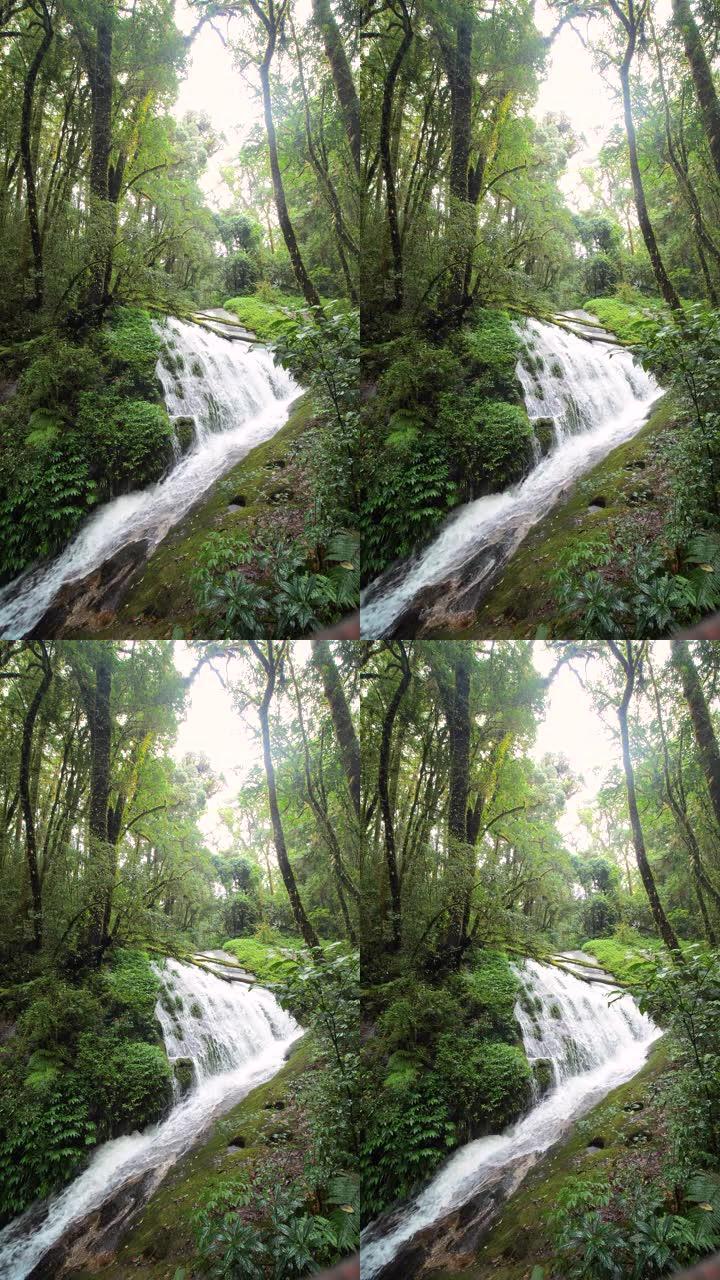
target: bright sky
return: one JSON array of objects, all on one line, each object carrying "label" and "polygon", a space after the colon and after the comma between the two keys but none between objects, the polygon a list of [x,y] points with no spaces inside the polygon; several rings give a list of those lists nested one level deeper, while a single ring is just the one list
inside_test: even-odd
[{"label": "bright sky", "polygon": [[[178,736],[172,754],[179,761],[188,753],[205,754],[214,772],[224,778],[224,784],[210,800],[199,825],[210,842],[224,846],[223,829],[218,812],[233,802],[239,790],[255,766],[262,764],[262,745],[252,712],[242,717],[234,707],[231,693],[224,688],[209,666],[205,666],[195,678],[188,697],[186,718],[180,723]],[[175,664],[184,676],[189,674],[195,664],[195,656],[185,642],[176,642],[174,646]],[[294,641],[292,655],[296,670],[304,665],[310,654],[310,641]],[[236,659],[227,664],[227,673],[230,680],[240,681],[243,674],[243,662]],[[217,664],[225,674],[226,664]]]},{"label": "bright sky", "polygon": [[[577,794],[570,798],[559,826],[565,836],[574,841],[579,829],[578,811],[592,801],[602,786],[608,772],[621,763],[616,715],[611,709],[602,717],[594,708],[591,698],[571,669],[566,665],[556,676],[550,688],[545,719],[541,722],[532,754],[537,760],[547,753],[564,755],[582,782]],[[535,642],[534,665],[543,675],[548,674],[557,658],[542,642]],[[654,641],[652,652],[653,663],[656,669],[664,665],[669,656],[669,641]],[[592,665],[588,669],[588,677],[592,680],[596,678]],[[584,677],[584,666],[576,663],[575,667]]]},{"label": "bright sky", "polygon": [[[613,128],[623,122],[622,103],[613,71],[605,79],[595,67],[592,52],[585,47],[572,29],[567,25],[554,42],[548,66],[548,75],[541,88],[535,115],[538,120],[549,112],[562,112],[570,117],[578,134],[584,138],[585,146],[571,161],[566,175],[560,185],[572,204],[581,207],[588,202],[580,180],[580,170],[592,165]],[[545,0],[537,0],[536,21],[543,34],[548,34],[557,23],[557,14],[552,12]],[[659,29],[668,20],[671,10],[671,0],[653,0],[653,19]],[[584,32],[586,24],[579,24],[579,29]]]},{"label": "bright sky", "polygon": [[[226,143],[211,161],[201,185],[211,202],[219,207],[229,199],[229,194],[220,177],[220,169],[234,158],[256,124],[264,119],[257,72],[252,67],[242,75],[235,64],[232,50],[224,45],[220,35],[236,37],[240,29],[237,20],[228,24],[226,19],[216,19],[214,30],[207,24],[194,41],[190,55],[188,75],[181,85],[174,113],[180,119],[187,111],[202,111],[206,113],[217,131],[225,135]],[[176,0],[176,22],[184,34],[190,33],[197,21],[197,13],[186,0]],[[311,12],[311,0],[301,0],[293,7],[297,24],[303,24]]]}]

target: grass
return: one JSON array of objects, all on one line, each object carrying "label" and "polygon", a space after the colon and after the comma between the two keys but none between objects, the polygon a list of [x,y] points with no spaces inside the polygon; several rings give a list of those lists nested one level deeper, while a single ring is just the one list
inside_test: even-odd
[{"label": "grass", "polygon": [[255,937],[236,938],[224,942],[223,949],[236,957],[241,965],[261,980],[271,980],[279,978],[292,967],[293,962],[281,954],[284,950],[296,951],[304,945],[302,938],[277,934],[267,943]]},{"label": "grass", "polygon": [[584,944],[582,949],[596,958],[601,967],[611,974],[621,983],[631,985],[640,981],[652,970],[656,961],[660,958],[661,944],[657,938],[642,938],[638,936],[637,940],[627,944],[615,937],[592,940]]},{"label": "grass", "polygon": [[631,345],[643,342],[649,335],[657,323],[663,319],[664,308],[662,303],[654,299],[646,298],[638,294],[634,301],[626,301],[616,297],[602,297],[589,300],[584,305],[584,309],[597,316],[603,326],[617,336],[620,341]]},{"label": "grass", "polygon": [[[630,535],[637,543],[653,540],[661,529],[670,500],[664,446],[677,421],[677,406],[668,395],[655,408],[646,424],[631,440],[615,449],[592,469],[559,504],[532,529],[480,607],[466,636],[535,638],[541,626],[553,638],[568,638],[556,622],[557,608],[551,577],[564,557],[581,543],[598,542],[598,547],[619,536],[624,543]],[[606,504],[600,508],[593,500],[600,494]]]}]

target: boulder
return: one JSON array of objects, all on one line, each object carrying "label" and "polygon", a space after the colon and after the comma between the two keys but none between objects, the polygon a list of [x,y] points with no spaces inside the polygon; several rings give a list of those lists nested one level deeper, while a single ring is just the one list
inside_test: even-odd
[{"label": "boulder", "polygon": [[60,588],[50,606],[34,626],[27,638],[53,638],[82,633],[93,634],[110,624],[133,577],[147,559],[149,547],[147,540],[140,540],[127,545],[82,579],[66,583]]}]

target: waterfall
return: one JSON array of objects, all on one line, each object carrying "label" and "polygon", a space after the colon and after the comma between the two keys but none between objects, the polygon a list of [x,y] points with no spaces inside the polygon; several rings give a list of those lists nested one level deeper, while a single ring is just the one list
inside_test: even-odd
[{"label": "waterfall", "polygon": [[550,1060],[554,1086],[523,1118],[503,1134],[480,1138],[459,1149],[411,1204],[406,1205],[401,1217],[394,1213],[392,1226],[385,1233],[382,1219],[364,1229],[361,1247],[361,1272],[363,1280],[371,1280],[394,1258],[400,1247],[422,1230],[469,1201],[501,1171],[520,1157],[539,1156],[563,1136],[570,1123],[580,1117],[611,1090],[630,1078],[641,1068],[652,1042],[661,1034],[658,1028],[641,1012],[630,995],[613,996],[609,983],[587,983],[569,973],[529,960],[517,972],[525,990],[514,1008],[530,1063]]},{"label": "waterfall", "polygon": [[[0,591],[0,636],[20,639],[30,631],[66,584],[80,581],[130,544],[146,540],[148,555],[213,482],[258,444],[270,438],[285,422],[290,402],[300,390],[288,372],[276,365],[270,351],[231,340],[196,325],[169,318],[158,329],[168,347],[173,370],[166,367],[167,356],[161,356],[156,369],[173,427],[175,463],[165,476],[145,490],[119,496],[98,508],[54,561],[29,568]],[[181,422],[195,441],[186,456],[181,456],[180,438]]]},{"label": "waterfall", "polygon": [[168,959],[161,974],[167,991],[155,1007],[171,1064],[179,1059],[190,1060],[194,1081],[189,1093],[175,1104],[167,1117],[143,1132],[110,1140],[96,1150],[87,1168],[71,1184],[44,1204],[39,1224],[37,1205],[0,1231],[0,1275],[5,1280],[23,1280],[72,1227],[109,1202],[130,1180],[147,1173],[147,1183],[143,1183],[143,1198],[147,1200],[172,1165],[191,1147],[213,1118],[229,1109],[254,1087],[271,1077],[279,1069],[288,1046],[302,1031],[268,991],[236,982],[227,982],[197,968]]},{"label": "waterfall", "polygon": [[516,369],[529,416],[539,436],[542,428],[549,432],[549,451],[545,457],[536,438],[536,464],[524,479],[506,491],[473,500],[453,513],[430,545],[408,561],[391,567],[364,591],[361,602],[361,624],[364,637],[416,634],[426,618],[432,627],[432,608],[436,603],[443,607],[467,593],[470,608],[475,608],[532,527],[555,505],[558,496],[611,451],[638,431],[661,390],[654,378],[638,365],[631,354],[608,341],[587,340],[599,332],[578,312],[568,320],[578,333],[532,319],[515,326],[525,348]]}]

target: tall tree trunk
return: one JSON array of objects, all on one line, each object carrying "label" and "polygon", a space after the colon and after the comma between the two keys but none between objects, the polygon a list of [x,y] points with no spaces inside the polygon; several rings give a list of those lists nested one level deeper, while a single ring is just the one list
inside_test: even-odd
[{"label": "tall tree trunk", "polygon": [[392,122],[395,88],[402,65],[413,39],[413,32],[407,8],[401,0],[403,19],[403,38],[393,58],[385,78],[381,112],[380,145],[380,157],[386,192],[386,206],[393,264],[393,300],[395,309],[400,312],[404,303],[404,269],[402,239],[400,227],[394,161],[392,149]]},{"label": "tall tree trunk", "polygon": [[451,901],[450,918],[446,941],[449,951],[460,957],[464,949],[469,904],[471,868],[468,863],[468,835],[467,828],[471,724],[470,691],[472,654],[461,644],[454,655],[454,686],[448,719],[450,758],[448,813],[449,868]]},{"label": "tall tree trunk", "polygon": [[717,174],[720,180],[720,101],[715,87],[711,65],[706,55],[699,29],[695,20],[688,0],[672,0],[672,6],[674,23],[682,39],[692,76],[713,163]]},{"label": "tall tree trunk", "polygon": [[289,213],[280,165],[272,105],[270,78],[270,69],[277,42],[277,28],[274,22],[261,15],[267,31],[267,41],[265,53],[260,68],[265,123],[274,196],[280,226],[298,285],[309,306],[321,308],[321,301],[306,270]]},{"label": "tall tree trunk", "polygon": [[263,652],[258,642],[249,641],[250,646],[263,667],[266,678],[265,690],[258,709],[261,728],[263,755],[273,836],[279,868],[285,885],[296,925],[306,944],[311,948],[319,948],[319,939],[305,912],[288,854],[278,799],[275,772],[273,763],[269,719],[269,710],[274,694],[277,676],[277,660],[273,641],[267,641],[267,651]]},{"label": "tall tree trunk", "polygon": [[104,312],[106,283],[111,266],[114,234],[114,216],[109,194],[109,176],[111,151],[113,30],[114,14],[111,0],[101,0],[96,23],[94,47],[89,57],[92,115],[89,213],[87,237],[89,262],[89,281],[85,301],[92,323],[99,323]]},{"label": "tall tree trunk", "polygon": [[700,762],[705,776],[716,821],[720,828],[720,751],[713,727],[709,709],[696,668],[686,641],[676,639],[671,641],[672,659],[675,667],[680,675],[684,696],[689,709]]},{"label": "tall tree trunk", "polygon": [[325,696],[329,707],[342,763],[356,816],[360,817],[361,799],[361,772],[359,743],[340,677],[328,641],[312,640],[313,660],[322,680]]},{"label": "tall tree trunk", "polygon": [[33,258],[33,309],[41,310],[44,299],[44,274],[42,240],[39,222],[37,193],[31,135],[35,86],[39,72],[53,39],[53,30],[46,5],[42,2],[43,38],[35,53],[27,73],[24,86],[21,121],[20,148],[26,191],[28,220]]},{"label": "tall tree trunk", "polygon": [[[619,69],[623,101],[625,128],[627,137],[631,177],[640,230],[647,249],[658,288],[664,300],[673,311],[682,312],[680,300],[665,269],[648,211],[638,154],[637,140],[633,116],[630,71],[637,46],[638,30],[637,25],[638,19],[635,13],[629,20],[617,0],[610,0],[610,6],[624,27],[627,38],[625,53]],[[643,13],[647,7],[647,0],[644,1]]]},{"label": "tall tree trunk", "polygon": [[632,642],[626,640],[624,655],[617,642],[609,641],[609,647],[624,671],[625,677],[625,689],[617,711],[620,727],[623,763],[630,821],[636,860],[659,936],[674,956],[680,957],[679,943],[662,906],[653,875],[647,856],[642,826],[638,808],[634,771],[631,754],[628,721],[628,711],[634,691],[637,668],[637,660],[632,648]]},{"label": "tall tree trunk", "polygon": [[43,937],[42,887],[37,854],[37,838],[34,813],[30,790],[31,760],[34,728],[41,705],[46,695],[52,679],[52,667],[45,645],[41,643],[38,652],[41,664],[42,676],[25,715],[21,745],[19,780],[19,789],[21,808],[25,829],[26,857],[31,891],[33,941],[36,951],[41,949]]},{"label": "tall tree trunk", "polygon": [[92,897],[90,910],[89,947],[95,958],[100,960],[105,944],[104,925],[110,874],[110,855],[108,829],[112,727],[111,708],[112,678],[112,642],[95,642],[94,665],[94,681],[89,708],[89,720],[91,748],[90,790],[88,815],[89,825],[90,878],[92,885]]},{"label": "tall tree trunk", "polygon": [[322,35],[325,52],[329,63],[356,172],[360,173],[361,151],[361,128],[359,99],[340,30],[334,16],[329,0],[313,0],[313,15],[315,23]]},{"label": "tall tree trunk", "polygon": [[392,734],[399,707],[410,685],[412,673],[404,646],[401,642],[398,647],[401,669],[401,679],[391,699],[382,724],[378,773],[378,792],[385,836],[385,850],[390,892],[391,914],[391,946],[394,951],[400,950],[402,938],[402,917],[401,886],[396,849],[393,807],[390,796],[390,762],[392,743]]}]

